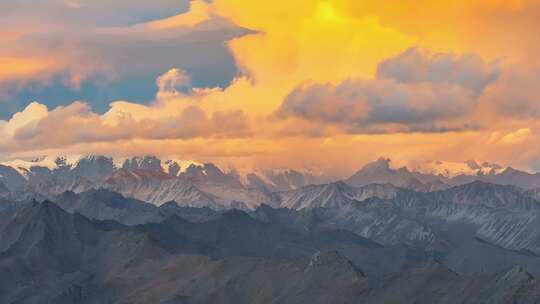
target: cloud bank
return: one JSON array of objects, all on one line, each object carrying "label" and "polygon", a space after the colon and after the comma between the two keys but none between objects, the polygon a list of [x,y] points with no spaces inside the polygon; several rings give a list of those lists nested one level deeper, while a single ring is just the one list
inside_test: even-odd
[{"label": "cloud bank", "polygon": [[497,81],[500,71],[496,63],[485,63],[481,58],[473,55],[457,55],[446,53],[431,54],[412,48],[392,58],[385,60],[379,64],[376,80],[346,80],[337,85],[305,84],[298,87],[287,97],[278,111],[280,117],[296,117],[324,124],[342,125],[347,132],[360,133],[424,132],[441,132],[480,129],[480,122],[474,114],[479,104],[479,98],[487,87]]}]

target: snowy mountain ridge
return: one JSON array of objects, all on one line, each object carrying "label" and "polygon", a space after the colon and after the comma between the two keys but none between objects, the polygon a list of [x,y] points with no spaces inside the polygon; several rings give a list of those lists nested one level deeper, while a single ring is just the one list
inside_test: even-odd
[{"label": "snowy mountain ridge", "polygon": [[317,170],[307,170],[279,169],[240,171],[234,169],[224,170],[215,164],[170,158],[164,161],[154,156],[145,156],[122,159],[96,155],[73,157],[41,157],[28,160],[12,160],[0,164],[0,182],[3,196],[13,193],[24,193],[24,197],[50,198],[68,191],[77,193],[94,189],[105,189],[121,193],[125,196],[161,205],[173,200],[184,206],[197,207],[253,209],[262,204],[297,209],[315,207],[337,207],[374,197],[386,199],[392,198],[399,189],[409,189],[418,192],[430,192],[443,190],[477,181],[496,184],[516,186],[527,190],[534,195],[540,187],[540,175],[494,165],[488,163],[468,162],[469,171],[463,170],[464,174],[452,176],[440,173],[447,163],[436,163],[438,174],[410,170],[406,167],[393,168],[390,159],[383,159],[367,164],[350,177],[341,181],[325,180],[322,173]]}]

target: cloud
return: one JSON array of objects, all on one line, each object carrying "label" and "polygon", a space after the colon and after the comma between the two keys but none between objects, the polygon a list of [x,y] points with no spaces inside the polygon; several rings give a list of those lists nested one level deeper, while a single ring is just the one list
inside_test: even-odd
[{"label": "cloud", "polygon": [[21,112],[14,114],[12,118],[7,122],[6,121],[3,129],[5,135],[11,137],[15,135],[15,134],[18,129],[23,127],[29,130],[36,130],[38,124],[40,120],[46,118],[48,114],[48,110],[46,106],[36,102],[32,102]]},{"label": "cloud", "polygon": [[160,20],[155,21],[148,24],[151,28],[158,29],[167,29],[176,28],[184,26],[195,26],[199,24],[212,18],[215,13],[209,3],[208,3],[203,0],[192,0],[190,4],[190,9],[187,13],[174,16]]},{"label": "cloud", "polygon": [[348,132],[359,133],[416,132],[437,132],[454,131],[479,128],[478,124],[470,117],[477,108],[477,95],[481,94],[487,86],[495,82],[499,74],[496,64],[487,64],[474,55],[457,56],[452,54],[432,54],[414,49],[409,49],[403,53],[380,63],[376,80],[347,80],[336,85],[307,84],[297,87],[284,101],[277,113],[280,117],[295,117],[318,123],[342,126]]},{"label": "cloud", "polygon": [[277,114],[282,117],[296,117],[324,124],[334,124],[344,126],[348,132],[358,133],[416,132],[420,131],[429,132],[437,132],[472,128],[473,126],[460,120],[467,115],[474,109],[475,101],[468,92],[457,86],[443,85],[406,85],[390,80],[378,81],[346,81],[336,86],[328,85],[310,85],[299,87],[288,96]]},{"label": "cloud", "polygon": [[161,76],[156,80],[156,84],[158,88],[158,99],[163,98],[168,98],[173,97],[179,95],[181,90],[186,88],[190,86],[191,80],[189,76],[186,72],[182,70],[177,68],[173,68]]},{"label": "cloud", "polygon": [[499,78],[500,69],[497,63],[487,63],[480,56],[473,54],[458,55],[451,53],[442,53],[430,54],[417,48],[411,48],[399,55],[381,62],[378,67],[377,78],[382,79],[392,79],[398,82],[407,84],[422,83],[448,84],[462,87],[478,94],[482,93],[485,88]]},{"label": "cloud", "polygon": [[88,103],[78,101],[49,110],[46,105],[35,102],[28,105],[24,110],[13,115],[9,121],[0,121],[0,133],[4,137],[0,141],[0,153],[40,149],[68,147],[79,144],[86,144],[132,140],[187,140],[197,138],[242,138],[250,135],[250,121],[242,110],[213,111],[204,109],[198,105],[198,101],[207,91],[202,89],[186,94],[179,94],[176,86],[188,84],[189,76],[179,69],[172,69],[158,78],[157,82],[160,88],[155,102],[151,105],[143,105],[122,101],[112,103],[109,110],[103,114],[94,113]]},{"label": "cloud", "polygon": [[[16,121],[3,122],[1,134],[13,135],[9,137],[4,137],[0,145],[0,149],[3,153],[28,150],[69,147],[78,144],[90,144],[100,142],[110,142],[141,139],[148,140],[183,139],[222,137],[223,138],[246,137],[249,133],[249,121],[242,111],[226,112],[217,112],[208,114],[198,107],[190,106],[177,112],[164,119],[155,120],[151,119],[135,120],[127,112],[123,118],[117,117],[113,120],[109,117],[105,117],[92,112],[87,104],[82,102],[75,102],[70,105],[41,113],[41,117],[27,121],[20,126]],[[23,117],[33,117],[37,115],[36,106],[43,109],[44,105],[34,103],[18,114]]]},{"label": "cloud", "polygon": [[523,120],[532,120],[540,118],[540,98],[539,94],[540,82],[540,70],[532,70],[529,68],[516,68],[507,70],[505,72],[497,83],[486,90],[485,94],[481,98],[481,106],[483,111],[499,117],[506,117]]},{"label": "cloud", "polygon": [[[19,109],[27,105],[30,100],[19,100],[27,97],[24,93],[54,86],[58,97],[76,95],[67,93],[80,91],[80,100],[91,94],[88,82],[95,83],[93,102],[108,91],[129,90],[129,81],[135,86],[145,85],[148,91],[154,91],[154,85],[151,79],[174,66],[178,67],[190,73],[192,85],[201,87],[225,86],[239,73],[234,60],[226,44],[228,40],[245,35],[248,31],[217,15],[211,10],[208,3],[202,0],[188,1],[179,1],[160,0],[156,2],[136,1],[103,2],[99,1],[79,1],[80,7],[65,4],[60,1],[43,0],[33,5],[27,0],[0,4],[0,16],[7,15],[0,22],[0,41],[3,45],[0,55],[0,63],[3,68],[0,72],[0,102],[15,103]],[[0,108],[0,116],[11,115],[14,105]],[[54,103],[66,105],[73,100],[63,100]],[[2,29],[12,29],[20,31],[16,34],[9,33]],[[116,15],[120,20],[113,20]]]},{"label": "cloud", "polygon": [[180,13],[187,10],[189,6],[189,0],[157,0],[149,2],[144,0],[118,0],[112,1],[100,0],[19,0],[17,1],[3,1],[0,5],[0,17],[4,22],[14,23],[18,25],[25,24],[29,24],[36,25],[40,23],[44,24],[58,24],[67,23],[82,26],[94,25],[98,24],[104,26],[120,26],[129,25],[166,17]]},{"label": "cloud", "polygon": [[532,130],[529,128],[523,128],[507,134],[503,136],[500,140],[500,143],[512,145],[518,144],[523,142],[531,138],[533,134]]},{"label": "cloud", "polygon": [[419,38],[417,45],[428,46],[439,51],[449,51],[468,53],[472,52],[478,54],[483,58],[495,59],[502,58],[513,63],[520,62],[535,66],[540,63],[539,48],[540,50],[540,38],[536,33],[540,25],[539,13],[540,9],[540,1],[534,0],[501,1],[485,0],[472,1],[466,0],[442,1],[417,0],[389,1],[382,1],[368,0],[364,1],[344,0],[332,1],[338,9],[349,17],[360,18],[371,15],[376,16],[381,23]]}]

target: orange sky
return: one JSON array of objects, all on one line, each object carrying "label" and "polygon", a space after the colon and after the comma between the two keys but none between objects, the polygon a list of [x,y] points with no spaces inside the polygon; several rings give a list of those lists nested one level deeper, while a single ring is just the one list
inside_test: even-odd
[{"label": "orange sky", "polygon": [[[5,158],[51,153],[157,154],[243,166],[274,167],[297,167],[315,166],[336,174],[350,173],[364,163],[380,156],[392,157],[399,165],[421,160],[465,161],[473,158],[531,170],[540,170],[540,143],[538,139],[540,111],[540,1],[395,1],[309,0],[275,1],[215,0],[209,3],[197,0],[191,2],[191,10],[179,15],[123,27],[102,27],[99,31],[126,37],[141,35],[165,37],[174,33],[193,31],[203,33],[206,28],[228,26],[223,20],[252,32],[226,41],[240,72],[229,85],[221,88],[199,88],[190,86],[190,75],[172,63],[157,82],[159,89],[154,102],[145,105],[126,100],[110,100],[110,109],[102,115],[82,101],[58,108],[48,108],[39,100],[0,124],[0,154]],[[85,57],[89,64],[81,64],[79,56],[65,56],[64,49],[42,49],[38,52],[25,52],[21,55],[0,53],[0,81],[25,81],[43,78],[45,74],[70,69],[74,83],[84,82],[88,76],[114,74],[99,58]],[[0,40],[11,44],[15,36],[0,31]]]}]

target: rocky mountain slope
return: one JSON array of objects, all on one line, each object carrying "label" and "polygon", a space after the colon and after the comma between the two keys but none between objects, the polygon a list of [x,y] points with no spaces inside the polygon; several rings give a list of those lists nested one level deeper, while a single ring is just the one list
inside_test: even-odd
[{"label": "rocky mountain slope", "polygon": [[353,231],[360,235],[386,245],[391,245],[405,243],[412,246],[417,246],[438,252],[446,252],[464,243],[476,238],[487,241],[495,245],[511,250],[540,254],[540,237],[538,233],[540,210],[540,203],[535,199],[530,197],[529,192],[512,186],[504,186],[477,182],[444,190],[426,193],[400,189],[387,199],[374,197],[361,201],[356,201],[347,195],[348,191],[336,196],[330,201],[336,204],[321,205],[317,200],[306,199],[300,210],[260,208],[255,212],[263,218],[305,229],[316,227],[328,227]]},{"label": "rocky mountain slope", "polygon": [[[405,251],[381,245],[346,231],[336,230],[302,231],[258,220],[241,211],[228,211],[210,214],[202,221],[192,222],[174,215],[162,221],[140,225],[125,226],[116,222],[91,220],[77,213],[70,214],[51,202],[31,202],[18,206],[0,232],[0,303],[288,303],[509,303],[537,303],[540,299],[540,283],[522,267],[514,266],[492,273],[474,274],[459,274],[433,259],[423,259],[412,250],[398,258],[397,254]],[[140,204],[131,200],[117,203],[117,207]],[[81,200],[74,205],[81,206]]]},{"label": "rocky mountain slope", "polygon": [[374,197],[389,199],[394,197],[400,189],[390,184],[372,184],[361,187],[352,187],[343,182],[336,182],[328,184],[306,186],[299,189],[279,193],[280,207],[299,210],[299,209],[320,207],[333,208],[337,208],[352,204],[355,202],[362,201],[369,198]]}]

